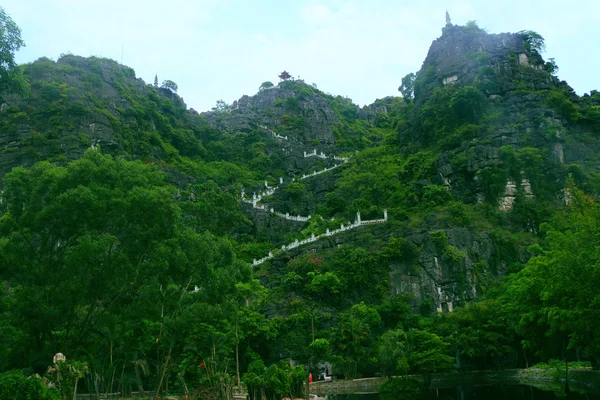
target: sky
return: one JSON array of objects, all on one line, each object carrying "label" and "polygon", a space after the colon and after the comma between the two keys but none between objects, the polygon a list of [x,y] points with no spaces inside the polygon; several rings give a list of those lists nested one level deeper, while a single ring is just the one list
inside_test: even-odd
[{"label": "sky", "polygon": [[152,84],[156,73],[160,82],[167,79],[176,82],[188,107],[201,111],[210,110],[218,99],[230,103],[244,95],[253,95],[264,81],[278,82],[278,75],[283,69],[328,93],[349,97],[362,106],[386,96],[400,95],[397,90],[403,76],[420,69],[432,41],[441,35],[447,9],[454,24],[463,25],[472,19],[491,33],[535,30],[546,39],[545,59],[554,57],[559,67],[558,77],[567,81],[580,95],[595,89],[600,90],[600,0],[361,0],[11,0],[3,0],[1,5],[20,27],[26,46],[16,53],[18,63],[28,63],[44,56],[56,60],[64,53],[111,58],[133,68],[137,76]]}]

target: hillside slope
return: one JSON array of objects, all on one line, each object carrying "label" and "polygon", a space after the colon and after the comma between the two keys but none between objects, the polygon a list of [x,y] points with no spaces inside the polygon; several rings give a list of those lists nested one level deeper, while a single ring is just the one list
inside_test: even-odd
[{"label": "hillside slope", "polygon": [[[571,299],[576,287],[559,280],[567,275],[580,286],[593,289],[597,275],[555,273],[548,284],[540,276],[557,265],[596,268],[595,245],[586,246],[586,237],[596,238],[597,200],[600,190],[600,93],[578,96],[554,75],[557,65],[542,58],[543,39],[534,32],[492,35],[474,25],[447,25],[432,45],[421,69],[401,82],[402,97],[387,97],[361,109],[346,98],[323,93],[316,87],[294,79],[261,85],[257,93],[199,115],[171,90],[145,84],[134,71],[111,60],[64,55],[56,62],[44,58],[22,67],[30,88],[27,96],[4,95],[0,111],[0,273],[0,328],[11,339],[0,353],[0,369],[29,367],[43,374],[55,353],[68,348],[70,358],[84,360],[104,381],[85,381],[87,390],[117,390],[108,377],[120,368],[122,390],[160,388],[166,375],[179,392],[188,392],[187,383],[232,386],[234,363],[247,386],[265,390],[270,378],[287,379],[279,396],[298,389],[305,373],[280,360],[292,359],[317,373],[319,360],[328,360],[345,376],[431,372],[452,368],[519,366],[563,354],[563,342],[598,366],[597,334],[586,323],[596,311],[580,298]],[[573,247],[581,247],[581,259],[571,265]],[[565,304],[547,306],[552,298],[567,299]],[[565,292],[543,291],[565,286]]]},{"label": "hillside slope", "polygon": [[[61,163],[78,158],[91,146],[107,153],[156,164],[168,174],[179,189],[191,193],[193,185],[213,180],[233,193],[262,193],[265,183],[282,189],[243,209],[251,224],[233,228],[243,257],[248,260],[266,257],[269,249],[352,224],[360,210],[363,219],[378,218],[388,209],[390,222],[373,236],[371,251],[378,252],[391,237],[402,238],[411,248],[415,258],[390,262],[389,293],[410,293],[417,306],[424,301],[441,310],[473,298],[491,276],[503,275],[528,258],[525,247],[535,242],[539,227],[560,204],[566,176],[572,173],[580,186],[596,191],[599,144],[597,132],[598,93],[578,98],[565,82],[560,82],[550,73],[555,66],[544,62],[530,33],[490,35],[476,26],[447,26],[433,43],[423,65],[414,78],[414,99],[387,98],[361,109],[346,98],[330,96],[301,81],[290,80],[260,90],[255,96],[244,96],[231,105],[199,115],[168,89],[156,88],[136,78],[132,70],[107,60],[66,55],[56,63],[44,58],[24,68],[32,89],[29,98],[8,97],[3,108],[0,165],[4,174],[16,165],[29,165],[41,159]],[[347,234],[315,245],[323,249],[356,242]],[[297,222],[275,216],[276,212],[306,218]],[[304,248],[272,262],[285,264]],[[327,172],[312,179],[301,180],[302,176],[322,171]],[[445,254],[448,246],[456,250],[453,258]]]}]

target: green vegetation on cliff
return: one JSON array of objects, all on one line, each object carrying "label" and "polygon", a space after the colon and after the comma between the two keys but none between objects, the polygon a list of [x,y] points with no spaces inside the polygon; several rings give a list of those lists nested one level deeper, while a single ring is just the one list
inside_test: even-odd
[{"label": "green vegetation on cliff", "polygon": [[[600,95],[596,92],[580,97],[551,74],[556,70],[542,60],[543,38],[533,32],[491,35],[471,24],[463,28],[449,24],[432,46],[421,71],[402,80],[403,98],[385,98],[361,109],[344,97],[329,95],[302,81],[263,82],[257,94],[202,114],[189,110],[169,82],[163,89],[136,79],[134,71],[111,60],[64,55],[56,62],[45,58],[18,68],[30,91],[10,93],[2,86],[0,116],[0,333],[4,339],[0,352],[0,390],[38,391],[48,398],[84,391],[91,393],[144,391],[189,393],[229,398],[233,386],[243,382],[252,398],[301,396],[307,369],[316,376],[329,361],[338,377],[428,373],[452,369],[522,367],[554,358],[584,358],[599,368],[600,342],[594,326],[597,310],[600,177],[596,169],[600,147]],[[387,220],[281,251],[282,246],[351,224],[354,219],[379,220],[386,209]],[[55,384],[55,389],[44,388],[41,380],[23,378],[36,372]],[[54,354],[65,353],[68,362],[53,363]],[[286,213],[311,219],[286,219]],[[262,199],[252,206],[252,193]]]}]

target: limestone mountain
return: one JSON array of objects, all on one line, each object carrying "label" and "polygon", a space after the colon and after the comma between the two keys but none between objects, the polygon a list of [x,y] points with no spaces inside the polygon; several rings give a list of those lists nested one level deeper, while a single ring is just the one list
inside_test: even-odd
[{"label": "limestone mountain", "polygon": [[[151,379],[142,377],[137,363],[160,348],[164,356],[177,353],[177,382],[210,375],[197,368],[190,373],[201,350],[215,361],[218,351],[228,369],[233,347],[241,353],[241,370],[267,371],[261,359],[274,363],[282,359],[314,359],[314,340],[329,342],[335,364],[348,376],[379,374],[387,337],[438,335],[452,345],[452,351],[488,368],[494,355],[514,354],[514,364],[524,364],[521,354],[545,351],[557,355],[561,350],[543,341],[547,334],[539,329],[526,350],[514,327],[525,322],[509,321],[512,303],[498,317],[496,308],[475,302],[514,279],[545,242],[549,222],[561,221],[566,203],[586,199],[576,186],[593,199],[600,195],[600,93],[579,96],[555,76],[557,64],[543,59],[543,38],[535,32],[489,34],[472,23],[459,27],[448,23],[429,51],[421,69],[402,80],[403,97],[386,97],[364,108],[283,74],[277,86],[265,81],[254,95],[245,95],[230,105],[219,102],[212,111],[197,113],[168,87],[146,84],[129,68],[110,60],[64,55],[57,62],[44,58],[22,67],[30,89],[26,96],[3,95],[0,111],[0,186],[7,189],[0,202],[0,245],[25,258],[27,245],[40,252],[41,266],[81,265],[80,258],[96,268],[121,245],[118,231],[106,251],[90,245],[84,252],[73,248],[91,243],[90,235],[61,237],[60,223],[44,224],[51,212],[42,207],[82,206],[109,193],[118,206],[120,192],[128,191],[127,201],[145,203],[144,213],[130,205],[128,213],[145,223],[125,232],[133,245],[130,274],[159,274],[167,289],[151,276],[138,286],[118,281],[128,292],[121,311],[106,312],[128,324],[157,298],[187,322],[172,324],[170,348],[157,340],[167,319],[155,308],[133,330],[153,333],[138,343],[127,335],[131,348],[123,365],[140,387]],[[30,358],[43,357],[55,343],[46,338],[68,337],[73,321],[85,326],[78,316],[107,310],[99,299],[84,306],[60,327],[50,313],[43,318],[49,327],[42,334],[27,324],[27,315],[10,323],[41,343]],[[87,344],[104,342],[120,324],[97,319],[98,329],[85,330],[71,341],[82,357],[88,357]],[[92,225],[105,244],[102,231],[129,226],[113,211],[107,224],[102,213],[94,216]],[[455,336],[460,324],[470,325],[472,317],[482,319],[481,336]],[[20,264],[0,254],[0,272],[8,287],[21,284],[5,273]],[[175,275],[182,295],[170,293]],[[98,356],[106,361],[107,346],[98,345]],[[186,292],[201,299],[185,306]],[[155,371],[168,368],[157,354]],[[153,188],[148,194],[135,185],[139,181]],[[46,189],[58,194],[56,199],[42,196]],[[143,271],[135,266],[139,261],[153,266]],[[23,240],[31,235],[55,241]],[[71,196],[64,204],[59,188]],[[148,248],[138,244],[137,236],[144,237]],[[16,237],[24,246],[10,248]],[[29,208],[25,205],[40,198],[39,204]],[[73,231],[82,227],[70,218]],[[554,332],[556,344],[565,338]]]},{"label": "limestone mountain", "polygon": [[80,157],[85,149],[93,145],[113,154],[126,155],[130,157],[151,160],[170,159],[178,152],[189,156],[200,154],[202,150],[197,136],[202,128],[180,98],[167,89],[156,89],[135,77],[134,71],[111,60],[64,55],[56,62],[43,58],[25,66],[24,71],[30,87],[30,94],[24,98],[12,95],[4,98],[2,125],[0,140],[3,148],[0,169],[2,175],[17,165],[30,165],[38,160],[63,161]]},{"label": "limestone mountain", "polygon": [[256,123],[273,128],[280,128],[289,131],[292,137],[307,143],[314,141],[322,145],[342,144],[349,141],[353,137],[352,132],[345,129],[344,122],[349,123],[354,119],[364,120],[371,123],[375,121],[379,113],[386,113],[386,107],[373,105],[363,109],[352,103],[351,99],[324,94],[314,86],[306,84],[302,79],[297,81],[283,81],[279,85],[266,88],[261,90],[254,96],[243,96],[229,107],[227,115],[217,118],[221,114],[217,112],[204,113],[211,125],[227,131],[251,131]]},{"label": "limestone mountain", "polygon": [[[582,168],[588,172],[594,172],[593,164],[600,150],[593,108],[597,103],[598,95],[578,97],[566,82],[561,82],[551,73],[555,67],[551,62],[544,62],[539,52],[542,43],[533,44],[532,33],[490,35],[475,26],[463,27],[450,25],[444,28],[442,36],[433,43],[421,70],[417,73],[415,83],[415,110],[417,114],[412,127],[401,132],[403,143],[418,142],[443,150],[436,160],[438,183],[445,185],[467,202],[483,196],[490,200],[504,194],[503,205],[510,208],[516,191],[489,181],[487,175],[500,173],[495,167],[502,169],[512,162],[512,170],[507,180],[507,186],[522,186],[528,196],[532,194],[528,186],[531,180],[535,191],[551,190],[555,194],[561,184],[551,189],[542,187],[540,171],[514,171],[517,167],[509,158],[520,152],[533,152],[540,162],[528,161],[546,170],[553,170],[558,164],[568,169]],[[450,109],[448,113],[429,114],[443,100]]]},{"label": "limestone mountain", "polygon": [[[539,226],[559,204],[566,176],[572,172],[582,185],[593,185],[599,146],[596,118],[598,95],[579,98],[568,86],[552,75],[553,64],[544,62],[540,54],[542,44],[532,32],[492,35],[472,24],[465,27],[448,24],[432,46],[414,81],[414,101],[388,97],[362,109],[346,98],[326,94],[300,80],[288,80],[261,88],[254,96],[244,96],[230,105],[200,114],[188,109],[182,99],[167,88],[156,88],[136,78],[132,70],[109,60],[65,55],[55,62],[43,58],[24,67],[31,89],[29,97],[6,97],[0,134],[2,174],[17,165],[29,165],[41,159],[61,163],[81,156],[88,147],[160,165],[187,197],[194,196],[192,185],[212,180],[234,192],[243,186],[248,195],[282,183],[279,191],[260,199],[261,209],[240,204],[251,224],[238,227],[236,237],[247,260],[262,258],[272,248],[333,229],[341,223],[351,224],[358,211],[366,218],[379,218],[387,208],[391,223],[312,244],[323,251],[342,244],[369,243],[370,251],[380,251],[391,238],[403,238],[414,258],[389,262],[389,277],[389,293],[409,292],[417,305],[427,301],[438,307],[475,298],[481,277],[505,274],[512,264],[527,259],[524,244],[535,242]],[[282,268],[305,249],[298,249],[271,260]],[[311,217],[311,221],[286,221],[273,213]],[[303,176],[325,171],[314,179],[301,180]],[[512,235],[522,231],[528,233],[515,241]],[[346,166],[337,159],[352,157]]]},{"label": "limestone mountain", "polygon": [[[340,245],[360,243],[372,249],[381,249],[384,242],[399,236],[408,247],[399,251],[407,258],[389,260],[389,288],[392,293],[408,293],[420,304],[429,303],[436,308],[449,310],[483,291],[492,278],[515,270],[528,258],[527,245],[538,241],[541,226],[563,203],[566,178],[570,173],[581,186],[597,193],[597,165],[599,145],[597,114],[598,93],[578,97],[570,87],[552,74],[556,67],[552,62],[544,62],[540,53],[543,42],[535,32],[492,35],[472,24],[466,27],[447,25],[432,47],[414,82],[414,102],[388,102],[387,108],[375,109],[378,118],[368,118],[374,126],[382,129],[382,138],[356,154],[346,168],[322,179],[319,187],[305,187],[303,199],[296,199],[282,191],[268,202],[280,209],[313,213],[326,219],[344,217],[349,223],[357,211],[374,217],[384,209],[390,210],[390,224],[367,233],[327,240],[311,246],[323,253]],[[273,265],[283,269],[296,254],[292,253],[275,260]],[[269,114],[272,101],[242,99],[244,104],[263,104]],[[256,225],[269,228],[270,220],[257,219]],[[304,232],[322,233],[325,227],[315,227]],[[271,94],[258,93],[257,99],[271,98]],[[260,122],[278,125],[276,120]],[[337,121],[323,117],[323,121]]]}]

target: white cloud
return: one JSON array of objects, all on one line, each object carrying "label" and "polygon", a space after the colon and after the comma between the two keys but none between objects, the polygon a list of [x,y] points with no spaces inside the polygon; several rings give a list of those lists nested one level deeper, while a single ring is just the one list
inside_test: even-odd
[{"label": "white cloud", "polygon": [[301,14],[304,20],[310,23],[326,22],[326,21],[330,15],[330,10],[326,5],[315,3],[304,6],[301,10]]}]

